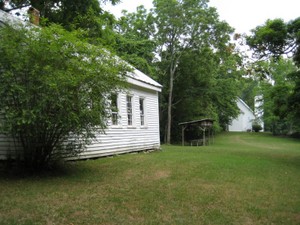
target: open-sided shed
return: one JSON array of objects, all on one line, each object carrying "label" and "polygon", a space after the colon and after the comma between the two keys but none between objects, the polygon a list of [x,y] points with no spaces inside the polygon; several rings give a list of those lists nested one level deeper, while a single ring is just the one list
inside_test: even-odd
[{"label": "open-sided shed", "polygon": [[[210,142],[209,141],[212,136],[212,134],[210,131],[212,130],[213,122],[215,120],[207,118],[205,119],[203,119],[185,122],[179,123],[182,129],[182,144],[184,147],[185,139],[185,130],[190,127],[197,127],[202,130],[202,137],[198,139],[190,140],[191,144],[191,145],[196,144],[197,146],[200,145],[205,145]],[[208,134],[205,133],[209,132],[208,133]]]}]

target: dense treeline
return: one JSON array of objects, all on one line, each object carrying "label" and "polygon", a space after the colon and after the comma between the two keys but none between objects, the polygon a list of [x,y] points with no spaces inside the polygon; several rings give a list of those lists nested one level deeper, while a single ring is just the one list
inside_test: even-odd
[{"label": "dense treeline", "polygon": [[273,132],[273,134],[283,134],[300,135],[300,72],[299,68],[300,64],[300,17],[286,23],[281,19],[268,20],[264,25],[259,26],[252,30],[252,34],[247,37],[247,43],[254,52],[254,56],[257,60],[252,67],[256,68],[254,75],[259,86],[255,91],[264,96],[264,109],[265,113],[264,118],[266,129]]}]

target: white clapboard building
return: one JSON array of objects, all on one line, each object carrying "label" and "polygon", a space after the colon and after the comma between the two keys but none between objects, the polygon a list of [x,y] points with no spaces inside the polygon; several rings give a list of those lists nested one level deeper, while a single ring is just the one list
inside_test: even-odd
[{"label": "white clapboard building", "polygon": [[245,131],[251,131],[252,129],[252,124],[255,119],[255,115],[253,111],[242,99],[238,98],[237,101],[237,105],[239,109],[240,112],[237,118],[234,119],[230,122],[232,123],[228,125],[228,131],[240,132]]},{"label": "white clapboard building", "polygon": [[161,90],[162,86],[158,83],[143,73],[136,69],[132,73],[128,74],[127,80],[130,85],[129,89],[123,92],[118,93],[115,98],[112,98],[112,103],[117,110],[112,114],[112,118],[110,119],[108,128],[105,130],[105,134],[98,134],[96,140],[81,154],[80,158],[90,158],[124,153],[138,151],[156,149],[160,149],[159,112],[159,108],[158,95]]},{"label": "white clapboard building", "polygon": [[[134,69],[133,71],[127,74],[127,81],[130,87],[126,90],[117,94],[112,100],[112,104],[114,104],[115,112],[112,112],[112,118],[108,122],[108,126],[104,134],[102,133],[96,134],[96,138],[79,157],[82,158],[92,158],[125,153],[139,151],[154,149],[160,149],[159,120],[159,101],[158,95],[161,90],[162,86],[158,83],[137,69]],[[0,134],[0,159],[6,159],[8,156],[13,157],[20,145],[11,138]],[[17,19],[12,16],[11,15],[0,10],[0,24],[17,23]]]}]

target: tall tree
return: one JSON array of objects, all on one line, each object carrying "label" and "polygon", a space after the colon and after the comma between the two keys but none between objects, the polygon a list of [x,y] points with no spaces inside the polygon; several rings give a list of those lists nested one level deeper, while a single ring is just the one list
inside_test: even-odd
[{"label": "tall tree", "polygon": [[154,0],[154,9],[156,21],[157,32],[155,36],[158,46],[158,54],[160,57],[160,68],[162,72],[163,80],[165,81],[164,86],[167,91],[167,119],[165,137],[165,143],[171,143],[172,119],[173,117],[172,112],[174,105],[174,84],[179,63],[182,56],[187,50],[200,50],[207,47],[218,51],[225,50],[230,39],[229,34],[233,30],[224,22],[219,21],[217,11],[213,8],[207,6],[208,0],[185,0],[181,1],[175,0]]},{"label": "tall tree", "polygon": [[[288,107],[291,112],[293,112],[294,121],[297,126],[300,126],[300,123],[298,115],[300,115],[300,108],[299,104],[300,100],[300,72],[299,68],[300,64],[300,17],[287,23],[280,19],[268,20],[263,26],[259,26],[252,30],[252,34],[247,37],[247,42],[250,47],[254,50],[256,56],[260,59],[267,59],[272,57],[278,59],[283,55],[292,56],[295,63],[297,67],[295,69],[290,75],[290,78],[295,84],[292,91],[284,94],[288,96],[287,101]],[[281,90],[285,90],[283,86]],[[283,116],[284,114],[279,113]]]}]

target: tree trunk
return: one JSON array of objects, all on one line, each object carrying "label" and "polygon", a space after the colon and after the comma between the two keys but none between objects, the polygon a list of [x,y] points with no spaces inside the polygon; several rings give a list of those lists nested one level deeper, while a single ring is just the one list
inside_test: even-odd
[{"label": "tree trunk", "polygon": [[167,126],[167,137],[166,144],[170,144],[171,142],[171,133],[172,115],[172,107],[173,91],[174,75],[175,71],[171,66],[170,71],[170,87],[169,92],[168,105],[168,109]]}]

